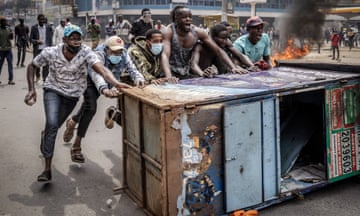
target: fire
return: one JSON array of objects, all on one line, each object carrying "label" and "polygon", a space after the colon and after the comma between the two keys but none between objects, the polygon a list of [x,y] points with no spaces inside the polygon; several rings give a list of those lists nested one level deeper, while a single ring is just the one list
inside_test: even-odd
[{"label": "fire", "polygon": [[303,44],[305,45],[301,48],[302,47],[298,47],[294,44],[294,40],[293,39],[289,39],[287,43],[287,47],[286,48],[283,52],[279,53],[277,53],[271,57],[272,64],[275,65],[276,65],[276,60],[295,59],[301,58],[302,57],[306,55],[310,52],[310,46],[307,44]]}]

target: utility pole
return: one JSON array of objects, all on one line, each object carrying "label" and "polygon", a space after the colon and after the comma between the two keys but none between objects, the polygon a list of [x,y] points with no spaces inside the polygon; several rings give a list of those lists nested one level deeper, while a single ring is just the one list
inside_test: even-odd
[{"label": "utility pole", "polygon": [[94,11],[92,11],[95,18],[96,18],[96,0],[92,0],[92,10]]},{"label": "utility pole", "polygon": [[221,17],[221,21],[227,21],[227,10],[228,0],[223,0],[222,3],[222,10]]},{"label": "utility pole", "polygon": [[256,16],[256,2],[252,2],[250,3],[251,5],[251,17]]},{"label": "utility pole", "polygon": [[250,3],[251,5],[251,17],[254,16],[256,16],[256,4],[259,3],[265,3],[268,1],[266,0],[240,0],[240,3]]},{"label": "utility pole", "polygon": [[45,14],[46,4],[46,0],[42,0],[42,14]]}]

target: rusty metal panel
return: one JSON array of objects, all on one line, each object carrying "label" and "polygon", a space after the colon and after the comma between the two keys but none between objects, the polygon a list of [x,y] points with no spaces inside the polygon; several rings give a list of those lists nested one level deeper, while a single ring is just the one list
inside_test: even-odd
[{"label": "rusty metal panel", "polygon": [[170,216],[178,214],[177,203],[177,199],[179,195],[182,191],[182,176],[183,168],[182,161],[181,140],[181,135],[180,130],[174,129],[174,123],[182,113],[187,112],[183,109],[175,109],[175,108],[168,112],[165,112],[164,117],[164,133],[166,148],[164,157],[166,162],[164,163],[163,170],[164,174],[167,174],[165,182],[167,182],[167,187],[165,192],[167,200],[168,208],[166,210],[168,214],[164,214]]},{"label": "rusty metal panel", "polygon": [[[172,127],[180,132],[181,135],[180,140],[181,158],[180,162],[183,170],[181,174],[181,183],[176,185],[171,184],[174,182],[169,182],[169,189],[175,187],[181,186],[181,192],[177,194],[177,212],[181,215],[219,215],[223,214],[223,176],[222,155],[220,154],[222,147],[221,122],[222,114],[222,104],[214,104],[210,105],[196,107],[187,110],[179,115],[173,122]],[[173,208],[170,212],[176,212]],[[175,206],[169,206],[171,209]]]},{"label": "rusty metal panel", "polygon": [[141,165],[141,158],[139,152],[138,152],[133,148],[129,145],[128,144],[126,150],[127,148],[126,156],[127,160],[126,161],[126,178],[127,185],[132,195],[140,202],[140,203],[142,207],[143,199],[143,188],[142,171],[143,169]]},{"label": "rusty metal panel", "polygon": [[161,124],[160,113],[159,109],[157,109],[151,106],[145,104],[144,103],[142,107],[143,115],[143,125],[142,123],[143,131],[144,152],[157,162],[162,163],[162,154],[161,137],[160,130]]},{"label": "rusty metal panel", "polygon": [[138,100],[133,97],[125,96],[124,99],[124,113],[123,118],[125,118],[125,136],[126,140],[140,149],[140,113],[141,115],[139,104],[139,100]]},{"label": "rusty metal panel", "polygon": [[[336,83],[343,82],[347,79],[360,76],[349,73],[342,73],[285,67],[272,69],[268,71],[243,75],[230,74],[226,75],[220,75],[213,79],[206,79],[200,78],[180,81],[180,84],[150,85],[142,89],[138,88],[124,89],[124,142],[128,150],[124,151],[126,162],[126,178],[131,192],[149,212],[155,215],[222,215],[229,211],[224,205],[230,199],[234,199],[234,210],[253,205],[272,199],[278,191],[280,166],[278,129],[279,119],[276,107],[279,107],[273,99],[263,100],[264,98],[275,97],[286,93],[293,94],[293,91],[314,88],[324,89],[329,83]],[[239,149],[236,144],[232,153],[238,151],[240,160],[245,163],[242,170],[238,163],[234,168],[224,168],[228,162],[224,162],[228,157],[223,154],[228,140],[235,144],[242,142],[251,143]],[[235,174],[239,175],[241,169],[244,174],[240,180]],[[234,182],[231,188],[225,180]]]},{"label": "rusty metal panel", "polygon": [[262,144],[261,129],[262,124],[261,115],[261,102],[254,102],[228,106],[224,107],[224,125],[225,147],[225,179],[226,201],[226,211],[228,212],[258,204],[262,202],[262,194],[263,186],[262,177],[261,142]]}]

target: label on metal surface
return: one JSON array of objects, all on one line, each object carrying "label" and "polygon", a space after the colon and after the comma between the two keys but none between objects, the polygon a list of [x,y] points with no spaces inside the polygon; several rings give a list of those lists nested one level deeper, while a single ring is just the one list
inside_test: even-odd
[{"label": "label on metal surface", "polygon": [[360,134],[359,130],[360,120],[360,84],[354,84],[356,85],[339,86],[326,90],[326,116],[328,124],[327,129],[327,144],[328,166],[328,176],[330,181],[336,181],[352,175],[360,173]]}]

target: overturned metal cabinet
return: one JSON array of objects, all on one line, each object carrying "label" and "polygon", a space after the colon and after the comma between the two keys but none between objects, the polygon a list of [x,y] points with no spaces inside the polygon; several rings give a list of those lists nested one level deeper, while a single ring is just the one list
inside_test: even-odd
[{"label": "overturned metal cabinet", "polygon": [[[150,215],[223,215],[239,209],[262,208],[328,183],[358,174],[360,169],[358,117],[360,113],[360,74],[332,70],[328,71],[285,66],[267,71],[242,75],[222,75],[212,79],[200,78],[182,81],[178,85],[148,86],[143,89],[136,88],[124,90],[120,103],[122,108],[125,182],[128,194]],[[316,164],[321,164],[319,178],[315,180],[297,178],[305,172],[298,169],[304,167],[317,168]],[[303,158],[315,158],[316,165],[305,163]]]}]

